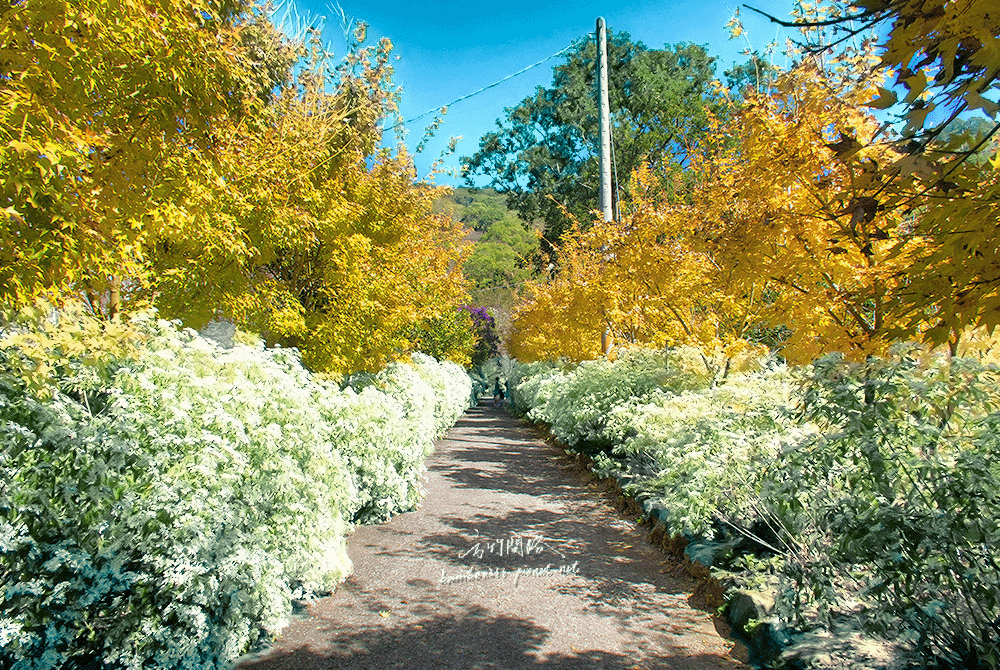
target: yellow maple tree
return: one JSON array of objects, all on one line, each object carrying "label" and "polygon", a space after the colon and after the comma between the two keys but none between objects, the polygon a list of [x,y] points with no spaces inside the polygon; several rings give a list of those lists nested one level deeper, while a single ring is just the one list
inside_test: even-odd
[{"label": "yellow maple tree", "polygon": [[531,283],[527,300],[515,309],[511,347],[516,356],[529,360],[557,357],[582,360],[602,354],[602,338],[611,338],[617,343],[658,347],[694,344],[711,351],[725,344],[727,334],[722,332],[717,308],[722,297],[713,289],[716,271],[711,257],[691,243],[697,233],[698,219],[690,207],[667,202],[662,182],[644,164],[633,174],[627,198],[622,202],[623,215],[616,221],[596,223],[588,229],[572,228],[564,237],[559,250],[561,267],[552,281]]},{"label": "yellow maple tree", "polygon": [[114,313],[125,276],[139,282],[143,274],[142,228],[136,222],[158,198],[168,196],[175,185],[161,180],[163,166],[194,148],[210,150],[212,125],[243,114],[248,80],[246,61],[240,54],[237,26],[248,6],[246,2],[207,0],[163,0],[154,7],[134,0],[110,3],[100,0],[35,0],[4,4],[0,18],[0,148],[0,300],[22,306],[53,289],[90,295],[95,309]]},{"label": "yellow maple tree", "polygon": [[332,68],[314,38],[308,66],[251,121],[226,126],[219,133],[215,160],[186,161],[177,166],[176,177],[190,185],[184,196],[155,211],[146,223],[149,234],[148,254],[155,278],[145,293],[166,315],[198,328],[213,317],[227,317],[275,342],[301,348],[304,362],[314,369],[341,373],[377,369],[416,346],[413,331],[421,323],[449,312],[465,300],[465,283],[460,271],[462,229],[448,217],[432,214],[432,205],[440,190],[417,182],[411,160],[402,147],[393,153],[381,147],[384,119],[396,109],[388,39],[362,49],[363,27],[345,61]]},{"label": "yellow maple tree", "polygon": [[[773,21],[803,29],[805,50],[820,57],[857,39],[865,32],[877,28],[879,45],[874,69],[886,79],[871,90],[868,104],[896,122],[894,128],[871,142],[894,147],[896,156],[870,166],[872,180],[883,185],[870,195],[879,211],[895,211],[910,220],[894,237],[898,249],[905,251],[889,320],[896,323],[891,332],[898,337],[922,336],[937,344],[948,342],[954,353],[966,331],[1000,326],[1000,280],[995,252],[999,242],[996,231],[997,203],[997,145],[1000,80],[1000,16],[994,0],[824,0],[796,13],[793,21]],[[955,131],[956,123],[978,118],[981,132]]]},{"label": "yellow maple tree", "polygon": [[366,48],[363,24],[350,36],[348,53],[340,63],[330,62],[317,30],[301,43],[287,38],[270,23],[268,6],[237,0],[165,0],[160,3],[35,0],[0,9],[0,39],[9,47],[0,58],[0,302],[22,307],[39,294],[85,297],[93,311],[109,318],[120,310],[152,304],[165,316],[197,328],[214,318],[230,318],[274,342],[301,347],[304,360],[316,369],[344,372],[376,368],[417,346],[416,327],[449,314],[465,299],[460,226],[431,212],[436,190],[417,181],[405,148],[395,152],[382,148],[383,125],[397,104],[388,39]]},{"label": "yellow maple tree", "polygon": [[[894,326],[891,307],[920,238],[900,235],[913,224],[901,210],[882,207],[878,195],[886,187],[878,168],[899,157],[891,146],[871,142],[882,128],[866,106],[876,81],[827,75],[815,59],[807,59],[776,80],[775,94],[750,97],[695,161],[704,178],[696,200],[703,221],[705,242],[726,281],[725,292],[737,299],[763,294],[769,297],[754,306],[758,317],[790,330],[782,352],[791,360],[805,363],[823,352],[836,350],[855,357],[878,352],[890,344]],[[846,64],[855,72],[862,71],[855,62]]]},{"label": "yellow maple tree", "polygon": [[[881,128],[867,106],[877,81],[866,75],[864,54],[824,61],[809,58],[778,78],[768,92],[747,96],[690,155],[689,176],[695,185],[684,200],[666,198],[669,189],[643,169],[635,173],[621,220],[570,234],[560,251],[567,256],[556,280],[533,288],[530,300],[517,311],[515,346],[533,358],[559,353],[576,359],[594,355],[601,329],[608,329],[618,340],[657,346],[694,343],[707,351],[746,346],[762,322],[785,330],[781,353],[792,361],[807,362],[823,352],[837,350],[858,358],[887,348],[899,323],[892,310],[922,238],[912,234],[913,218],[902,210],[882,208],[878,196],[887,187],[878,168],[900,157],[891,145],[873,143]],[[579,345],[586,333],[591,346]]]}]

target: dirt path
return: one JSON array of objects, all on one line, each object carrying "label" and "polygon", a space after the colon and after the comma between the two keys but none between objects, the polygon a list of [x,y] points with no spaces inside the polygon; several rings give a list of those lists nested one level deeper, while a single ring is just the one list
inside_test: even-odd
[{"label": "dirt path", "polygon": [[359,528],[348,540],[356,571],[335,594],[312,604],[307,616],[294,620],[270,650],[242,659],[239,670],[378,669],[436,670],[525,669],[732,669],[745,667],[727,655],[734,646],[716,633],[710,614],[692,606],[695,583],[646,541],[644,533],[618,514],[597,485],[553,447],[536,438],[530,428],[501,411],[481,405],[462,417],[428,462],[427,497],[419,511],[397,516],[386,524]]}]

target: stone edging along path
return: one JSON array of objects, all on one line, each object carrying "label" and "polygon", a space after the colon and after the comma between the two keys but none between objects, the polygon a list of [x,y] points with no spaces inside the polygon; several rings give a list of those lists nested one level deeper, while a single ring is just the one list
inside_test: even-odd
[{"label": "stone edging along path", "polygon": [[530,427],[498,409],[481,405],[466,412],[428,461],[427,495],[419,510],[398,516],[384,524],[357,528],[348,541],[355,572],[333,595],[313,601],[304,616],[296,618],[268,650],[241,658],[238,670],[382,669],[433,670],[611,669],[648,670],[667,668],[698,670],[743,668],[741,646],[720,636],[712,613],[718,603],[709,601],[678,559],[649,544],[646,531],[612,507],[608,489],[557,448],[538,438]]}]

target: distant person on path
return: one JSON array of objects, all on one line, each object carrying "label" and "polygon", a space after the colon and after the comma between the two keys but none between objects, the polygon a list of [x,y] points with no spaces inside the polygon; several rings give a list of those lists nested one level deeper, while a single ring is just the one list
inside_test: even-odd
[{"label": "distant person on path", "polygon": [[505,393],[498,376],[495,381],[493,393],[494,397],[493,402],[494,406],[499,406],[503,404]]}]

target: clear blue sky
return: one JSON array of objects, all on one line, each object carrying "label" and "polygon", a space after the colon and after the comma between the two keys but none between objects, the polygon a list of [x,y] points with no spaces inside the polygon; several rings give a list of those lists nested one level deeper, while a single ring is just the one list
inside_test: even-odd
[{"label": "clear blue sky", "polygon": [[[478,90],[551,55],[593,30],[597,16],[604,16],[610,30],[626,32],[652,49],[685,41],[706,46],[711,55],[718,57],[717,76],[745,58],[738,53],[750,45],[759,51],[777,37],[780,44],[792,34],[743,7],[741,11],[748,39],[731,40],[725,27],[738,3],[724,0],[542,0],[495,2],[468,0],[410,0],[406,2],[372,2],[365,0],[341,0],[340,6],[349,18],[368,23],[370,42],[387,36],[395,46],[395,82],[402,86],[401,115],[407,120]],[[557,57],[494,88],[451,106],[433,140],[415,158],[419,176],[425,176],[452,136],[462,136],[455,153],[444,165],[457,170],[460,157],[475,153],[481,136],[495,127],[496,120],[504,117],[504,108],[514,106],[540,86],[548,86]],[[293,0],[301,16],[326,17],[326,35],[337,56],[342,55],[343,46],[337,9],[325,0]],[[778,17],[787,18],[792,0],[762,0],[751,5]],[[433,114],[407,126],[406,143],[413,152]],[[462,184],[457,178],[439,175],[434,179],[438,184]]]}]

